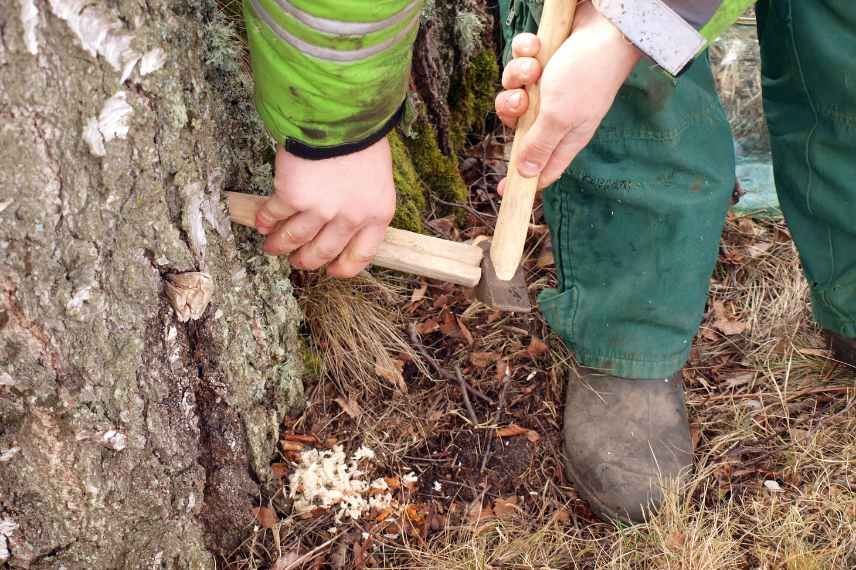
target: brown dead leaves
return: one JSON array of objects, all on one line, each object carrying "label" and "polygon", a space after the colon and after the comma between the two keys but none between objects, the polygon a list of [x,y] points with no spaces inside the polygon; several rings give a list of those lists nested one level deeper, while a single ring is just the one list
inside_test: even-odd
[{"label": "brown dead leaves", "polygon": [[718,330],[723,334],[727,336],[732,336],[746,332],[749,328],[749,323],[743,320],[739,320],[733,316],[732,312],[726,308],[725,303],[721,301],[714,301],[713,306],[714,320],[712,324],[714,328]]},{"label": "brown dead leaves", "polygon": [[528,441],[534,444],[539,442],[541,438],[537,431],[517,425],[517,424],[513,423],[496,431],[496,436],[500,438],[510,438],[525,435]]},{"label": "brown dead leaves", "polygon": [[262,528],[269,529],[274,527],[279,521],[278,517],[274,510],[268,507],[261,506],[250,509],[253,515]]},{"label": "brown dead leaves", "polygon": [[404,361],[400,359],[392,359],[387,362],[377,361],[375,365],[375,374],[381,378],[386,380],[397,390],[401,392],[406,393],[408,389],[403,376]]}]

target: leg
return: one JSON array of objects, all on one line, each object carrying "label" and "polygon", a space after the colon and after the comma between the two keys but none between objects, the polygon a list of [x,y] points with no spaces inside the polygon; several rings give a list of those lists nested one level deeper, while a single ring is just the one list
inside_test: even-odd
[{"label": "leg", "polygon": [[726,212],[734,186],[734,156],[729,127],[717,97],[706,56],[699,58],[676,83],[643,61],[629,79],[590,145],[580,154],[562,178],[545,192],[545,213],[551,229],[559,277],[559,289],[545,291],[540,300],[541,308],[551,325],[574,349],[580,362],[621,377],[647,379],[669,377],[684,365],[703,311]]},{"label": "leg", "polygon": [[757,7],[759,37],[761,41],[764,107],[770,131],[776,185],[782,207],[799,251],[803,267],[811,288],[813,310],[817,321],[824,329],[850,339],[856,336],[856,177],[856,16],[856,4],[849,0],[762,0]]},{"label": "leg", "polygon": [[573,374],[566,393],[564,444],[566,473],[595,512],[613,518],[638,521],[662,498],[659,481],[680,476],[692,465],[692,448],[680,374],[703,311],[725,215],[734,186],[733,145],[727,123],[718,100],[706,58],[699,59],[676,84],[644,63],[631,76],[592,143],[545,197],[545,210],[551,227],[560,281],[558,290],[545,292],[540,304],[551,323],[575,349],[578,359],[587,366],[608,370],[609,375],[586,370]]}]

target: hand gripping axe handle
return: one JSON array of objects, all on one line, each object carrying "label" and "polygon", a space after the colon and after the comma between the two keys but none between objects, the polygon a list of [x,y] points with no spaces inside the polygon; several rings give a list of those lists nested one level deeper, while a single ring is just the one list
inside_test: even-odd
[{"label": "hand gripping axe handle", "polygon": [[[498,278],[506,281],[512,279],[521,261],[539,178],[524,178],[519,174],[517,166],[519,159],[521,142],[537,118],[540,105],[540,85],[536,83],[527,88],[529,104],[527,111],[518,121],[511,152],[506,184],[491,246],[490,257]],[[576,6],[576,0],[545,0],[538,31],[541,46],[537,58],[543,71],[552,56],[570,34]]]}]

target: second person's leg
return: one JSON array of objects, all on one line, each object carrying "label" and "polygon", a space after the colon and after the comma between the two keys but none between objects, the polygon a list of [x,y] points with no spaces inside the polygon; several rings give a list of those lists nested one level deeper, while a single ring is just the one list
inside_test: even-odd
[{"label": "second person's leg", "polygon": [[757,8],[762,54],[764,105],[770,130],[776,185],[782,207],[800,254],[802,264],[811,287],[813,311],[817,322],[832,335],[837,358],[856,366],[856,4],[851,0],[762,0]]}]

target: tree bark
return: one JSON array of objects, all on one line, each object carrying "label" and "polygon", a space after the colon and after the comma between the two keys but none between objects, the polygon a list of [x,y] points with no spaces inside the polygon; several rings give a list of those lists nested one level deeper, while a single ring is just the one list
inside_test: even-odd
[{"label": "tree bark", "polygon": [[[251,508],[272,485],[269,469],[282,416],[302,403],[296,322],[300,321],[284,262],[261,256],[249,233],[236,240],[220,200],[223,188],[244,189],[265,176],[269,147],[238,79],[222,77],[221,71],[241,64],[217,39],[223,30],[207,2],[42,0],[6,0],[0,13],[0,564],[18,568],[211,568],[214,558],[238,547],[252,521]],[[213,287],[207,308],[204,289],[171,307],[175,283],[206,289],[208,281],[194,273],[206,273]],[[180,322],[179,315],[193,313],[191,321]]]}]

